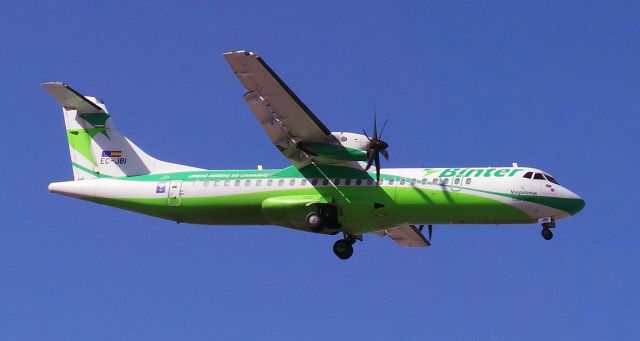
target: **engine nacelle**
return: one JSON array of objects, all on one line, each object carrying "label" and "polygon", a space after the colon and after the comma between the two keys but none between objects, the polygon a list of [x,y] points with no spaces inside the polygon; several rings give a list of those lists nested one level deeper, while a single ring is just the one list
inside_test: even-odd
[{"label": "engine nacelle", "polygon": [[367,161],[367,148],[369,141],[365,135],[345,132],[331,132],[336,139],[329,143],[313,142],[302,142],[298,143],[297,147],[308,154],[315,159],[321,159],[327,161],[335,161],[339,162],[348,161]]}]

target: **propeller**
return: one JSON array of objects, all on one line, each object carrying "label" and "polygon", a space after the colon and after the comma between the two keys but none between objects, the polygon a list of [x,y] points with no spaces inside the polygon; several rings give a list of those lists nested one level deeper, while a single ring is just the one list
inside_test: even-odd
[{"label": "propeller", "polygon": [[376,182],[379,183],[380,177],[380,154],[382,154],[386,161],[389,159],[389,155],[386,149],[388,148],[388,144],[381,139],[388,120],[385,121],[379,135],[377,128],[377,118],[374,112],[374,117],[373,136],[369,138],[369,136],[363,128],[363,131],[369,142],[367,149],[367,164],[365,170],[369,170],[373,163],[375,164],[376,170]]}]

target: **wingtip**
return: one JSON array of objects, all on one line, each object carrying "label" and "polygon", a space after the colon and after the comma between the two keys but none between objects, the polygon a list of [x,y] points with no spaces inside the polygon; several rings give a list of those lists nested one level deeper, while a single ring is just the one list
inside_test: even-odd
[{"label": "wingtip", "polygon": [[250,56],[258,56],[257,53],[251,51],[239,50],[237,51],[231,51],[223,53],[223,56],[239,55]]},{"label": "wingtip", "polygon": [[52,85],[58,86],[60,85],[64,86],[68,86],[65,83],[61,82],[45,82],[40,84],[44,87]]}]

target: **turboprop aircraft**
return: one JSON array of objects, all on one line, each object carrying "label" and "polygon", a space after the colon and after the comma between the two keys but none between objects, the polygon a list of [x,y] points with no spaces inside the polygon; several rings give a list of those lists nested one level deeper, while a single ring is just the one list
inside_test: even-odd
[{"label": "turboprop aircraft", "polygon": [[[388,159],[387,144],[382,138],[384,126],[379,130],[374,117],[372,135],[346,132],[331,132],[255,52],[225,52],[224,57],[246,91],[243,98],[271,141],[290,162],[291,166],[281,169],[209,170],[161,161],[147,154],[117,130],[105,104],[97,98],[83,95],[63,83],[44,83],[44,87],[62,107],[69,147],[74,181],[51,183],[48,188],[51,192],[179,222],[212,225],[276,225],[320,234],[343,235],[332,247],[340,260],[352,257],[354,243],[368,233],[386,236],[402,246],[430,246],[433,224],[542,224],[542,237],[550,241],[557,220],[576,214],[584,207],[584,201],[543,170],[515,165],[506,167],[382,168],[379,156]],[[424,225],[428,226],[428,236],[422,234]]]}]

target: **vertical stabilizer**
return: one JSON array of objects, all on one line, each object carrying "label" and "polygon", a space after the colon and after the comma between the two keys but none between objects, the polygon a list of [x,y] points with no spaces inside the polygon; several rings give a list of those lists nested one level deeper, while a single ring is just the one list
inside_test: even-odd
[{"label": "vertical stabilizer", "polygon": [[197,168],[160,161],[148,155],[127,138],[118,132],[103,102],[95,97],[84,96],[65,84],[61,83],[44,83],[43,86],[62,107],[73,170],[74,180],[80,180],[107,177],[134,176],[147,174],[197,170]]}]

